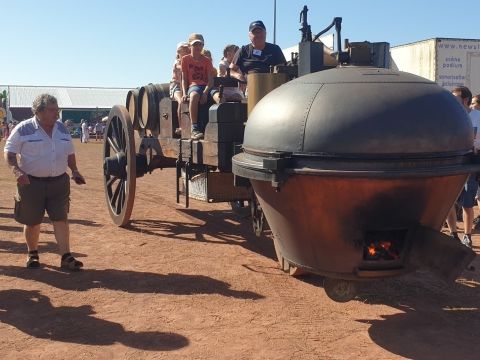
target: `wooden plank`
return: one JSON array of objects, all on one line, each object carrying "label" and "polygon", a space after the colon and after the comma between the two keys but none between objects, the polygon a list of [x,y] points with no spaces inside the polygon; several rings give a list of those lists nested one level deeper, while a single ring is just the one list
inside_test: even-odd
[{"label": "wooden plank", "polygon": [[209,123],[220,123],[224,122],[229,123],[245,123],[247,120],[247,104],[241,103],[227,102],[225,103],[212,105],[209,110]]},{"label": "wooden plank", "polygon": [[[181,113],[180,126],[182,130],[181,133],[181,139],[190,139],[191,135],[191,122],[189,110],[188,103],[181,103]],[[204,124],[208,124],[209,110],[211,103],[207,103],[199,106],[198,113],[198,122],[201,129],[204,129]]]},{"label": "wooden plank", "polygon": [[[190,181],[190,189],[189,196],[192,198],[203,201],[214,202],[222,202],[242,200],[251,200],[253,191],[251,187],[234,187],[234,177],[232,173],[216,172],[201,173],[193,177]],[[185,183],[185,178],[182,178],[183,186]],[[182,191],[184,194],[184,185]]]},{"label": "wooden plank", "polygon": [[178,157],[179,149],[179,141],[178,139],[166,138],[161,138],[157,139],[159,140],[161,148],[161,152],[163,156],[171,158],[176,158]]},{"label": "wooden plank", "polygon": [[177,137],[175,133],[175,129],[179,127],[177,111],[178,102],[173,101],[169,98],[163,98],[160,102],[159,106],[160,128],[160,136],[164,138],[171,137]]},{"label": "wooden plank", "polygon": [[187,139],[183,140],[182,138],[181,143],[181,147],[182,159],[184,159],[184,161],[188,161],[190,158],[192,154],[192,140]]},{"label": "wooden plank", "polygon": [[252,192],[251,188],[241,187],[235,187],[234,184],[233,173],[215,172],[208,173],[207,188],[207,198],[209,202],[220,202],[242,200],[250,200],[252,197]]},{"label": "wooden plank", "polygon": [[231,171],[231,160],[233,156],[234,148],[234,142],[225,142],[221,143],[205,141],[206,140],[202,141],[203,160],[203,164],[219,167],[218,168],[223,171]]},{"label": "wooden plank", "polygon": [[228,123],[220,122],[222,123],[209,122],[206,127],[204,136],[206,141],[215,142],[232,142],[243,143],[243,139],[244,131],[245,127],[243,123]]},{"label": "wooden plank", "polygon": [[182,103],[181,105],[180,103],[181,109],[181,117],[180,121],[181,133],[181,138],[184,139],[189,139],[191,136],[191,122],[189,114],[189,110],[188,103]]}]

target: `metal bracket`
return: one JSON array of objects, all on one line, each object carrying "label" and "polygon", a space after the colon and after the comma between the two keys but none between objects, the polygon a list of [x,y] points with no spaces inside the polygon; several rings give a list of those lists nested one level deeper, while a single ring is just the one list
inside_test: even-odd
[{"label": "metal bracket", "polygon": [[283,170],[290,165],[291,161],[291,158],[275,158],[271,159],[263,159],[263,165],[264,169],[267,169],[272,171],[273,172],[278,172]]},{"label": "metal bracket", "polygon": [[280,187],[283,181],[284,177],[282,174],[286,168],[290,166],[292,161],[291,153],[286,152],[279,154],[274,158],[263,159],[263,168],[272,172],[272,178],[271,183],[272,187],[274,187],[277,192],[280,191]]},{"label": "metal bracket", "polygon": [[185,207],[188,208],[189,206],[189,184],[190,180],[192,177],[192,173],[193,153],[193,140],[189,139],[190,149],[190,153],[187,161],[185,165]]},{"label": "metal bracket", "polygon": [[176,162],[176,203],[180,203],[180,181],[181,175],[182,155],[182,140],[180,139],[178,140],[179,144],[179,151],[178,156]]}]

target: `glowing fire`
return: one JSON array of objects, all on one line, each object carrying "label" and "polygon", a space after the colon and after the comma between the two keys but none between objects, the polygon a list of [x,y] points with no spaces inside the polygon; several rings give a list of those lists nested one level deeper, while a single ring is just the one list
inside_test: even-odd
[{"label": "glowing fire", "polygon": [[391,242],[389,241],[382,241],[380,244],[381,247],[387,251],[389,251],[391,246]]},{"label": "glowing fire", "polygon": [[382,256],[382,254],[387,254],[395,259],[399,257],[392,248],[392,242],[390,241],[380,241],[382,242],[375,243],[371,243],[368,247],[368,252],[369,256],[373,258],[378,256]]}]

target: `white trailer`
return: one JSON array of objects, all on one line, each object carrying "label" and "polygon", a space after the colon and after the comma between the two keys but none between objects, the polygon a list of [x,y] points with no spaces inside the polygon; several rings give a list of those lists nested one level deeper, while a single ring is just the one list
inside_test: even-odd
[{"label": "white trailer", "polygon": [[398,46],[390,47],[391,69],[403,71],[415,74],[436,82],[441,86],[449,90],[457,86],[467,86],[472,92],[475,95],[480,93],[480,39],[433,38],[426,40]]}]

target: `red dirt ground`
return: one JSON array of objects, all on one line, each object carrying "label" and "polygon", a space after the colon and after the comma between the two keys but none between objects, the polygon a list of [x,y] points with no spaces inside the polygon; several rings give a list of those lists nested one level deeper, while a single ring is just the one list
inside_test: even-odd
[{"label": "red dirt ground", "polygon": [[[170,170],[159,170],[138,180],[132,223],[127,229],[114,226],[106,209],[103,191],[101,145],[97,143],[81,144],[75,141],[79,166],[88,183],[82,187],[72,184],[71,226],[72,250],[85,264],[85,270],[78,273],[61,272],[51,225],[46,221],[42,228],[40,250],[41,270],[25,270],[26,252],[20,226],[12,218],[15,184],[4,161],[0,161],[0,359],[36,358],[41,359],[266,359],[480,359],[480,272],[466,271],[454,285],[447,285],[426,272],[418,272],[402,278],[372,282],[361,286],[357,299],[345,304],[334,303],[324,294],[321,277],[310,275],[301,280],[290,277],[278,270],[271,238],[253,236],[248,219],[241,219],[228,210],[227,204],[207,204],[192,200],[189,210],[175,204],[174,173]],[[480,239],[477,234],[474,238],[475,250],[479,251]],[[480,269],[478,257],[473,264]]]}]

